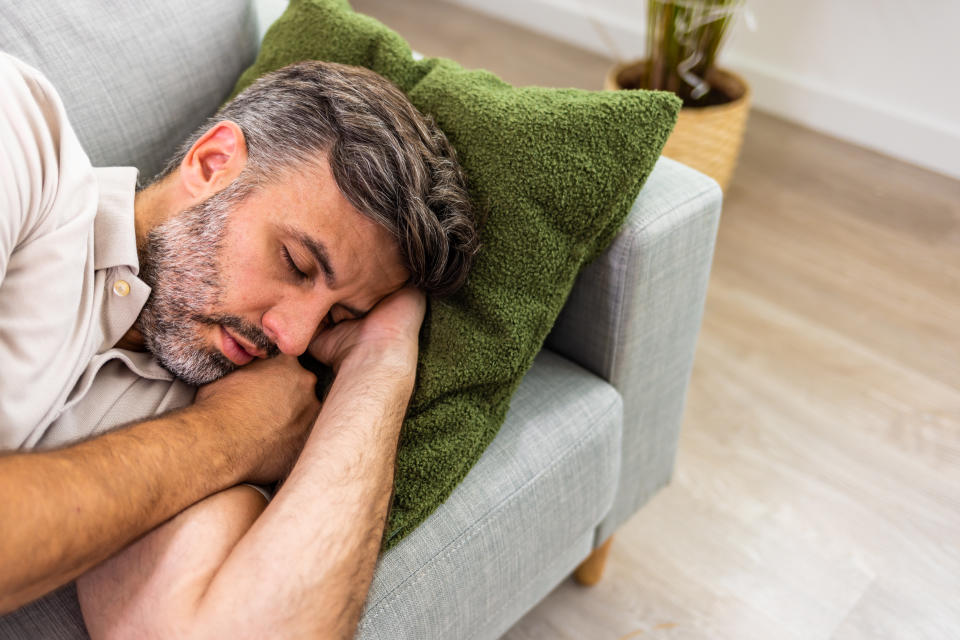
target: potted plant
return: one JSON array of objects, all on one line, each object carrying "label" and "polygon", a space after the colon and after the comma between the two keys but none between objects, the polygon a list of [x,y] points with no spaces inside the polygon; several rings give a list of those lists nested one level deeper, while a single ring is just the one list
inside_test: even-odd
[{"label": "potted plant", "polygon": [[676,92],[684,104],[675,129],[662,153],[712,176],[725,191],[738,157],[749,109],[750,93],[747,83],[734,73],[715,66],[716,57],[734,19],[743,6],[743,0],[648,0],[646,59],[618,64],[607,74],[606,89],[656,89]]}]

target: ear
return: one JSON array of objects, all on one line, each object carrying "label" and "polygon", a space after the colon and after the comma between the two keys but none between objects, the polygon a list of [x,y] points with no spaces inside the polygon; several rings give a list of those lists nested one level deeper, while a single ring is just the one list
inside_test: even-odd
[{"label": "ear", "polygon": [[205,132],[192,146],[185,156],[179,168],[180,181],[185,191],[196,199],[206,199],[232,182],[240,173],[247,164],[247,150],[243,132],[237,124],[227,119],[218,123]]}]

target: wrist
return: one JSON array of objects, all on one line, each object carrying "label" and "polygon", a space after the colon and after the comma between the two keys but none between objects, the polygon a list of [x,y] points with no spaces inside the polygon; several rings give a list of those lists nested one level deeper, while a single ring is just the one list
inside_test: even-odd
[{"label": "wrist", "polygon": [[[356,428],[365,423],[375,427],[375,431],[388,440],[394,450],[413,391],[416,378],[416,355],[403,357],[377,349],[358,349],[351,352],[341,363],[329,392],[325,398],[315,433],[323,433],[332,416],[341,414],[353,416],[350,421]],[[356,414],[363,406],[373,411],[381,418],[368,423],[362,420],[356,423]]]},{"label": "wrist", "polygon": [[416,343],[401,345],[392,343],[388,345],[378,344],[365,344],[356,346],[342,361],[337,371],[337,375],[358,375],[366,377],[377,375],[382,375],[404,380],[408,379],[412,385],[416,372],[418,351]]},{"label": "wrist", "polygon": [[241,417],[243,413],[235,414],[236,408],[214,396],[199,400],[194,404],[177,412],[178,416],[185,424],[181,427],[193,434],[193,448],[204,453],[204,466],[203,473],[212,484],[214,492],[230,487],[247,480],[260,462],[260,458],[249,455],[250,446],[245,446],[239,430],[243,429]]}]

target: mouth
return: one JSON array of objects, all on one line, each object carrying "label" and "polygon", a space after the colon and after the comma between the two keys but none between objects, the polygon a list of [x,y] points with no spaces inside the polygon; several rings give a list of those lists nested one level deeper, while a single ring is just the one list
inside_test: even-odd
[{"label": "mouth", "polygon": [[264,355],[261,351],[252,346],[247,345],[239,339],[236,338],[221,325],[220,326],[221,349],[226,357],[234,363],[240,366],[247,364],[259,356]]}]

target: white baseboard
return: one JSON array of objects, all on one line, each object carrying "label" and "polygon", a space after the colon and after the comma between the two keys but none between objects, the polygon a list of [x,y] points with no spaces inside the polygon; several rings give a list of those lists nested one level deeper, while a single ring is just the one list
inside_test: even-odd
[{"label": "white baseboard", "polygon": [[[752,86],[755,107],[802,125],[955,178],[960,178],[960,125],[881,104],[849,92],[736,53],[728,50],[721,62],[742,74]],[[640,15],[637,21],[628,21],[596,7],[588,0],[447,0],[612,58],[629,59],[642,55],[645,28]],[[603,37],[594,25],[600,25],[607,36]]]},{"label": "white baseboard", "polygon": [[723,62],[744,76],[753,90],[755,107],[825,133],[955,178],[960,178],[960,126],[871,102],[860,96],[773,68],[760,62],[730,53]]}]

